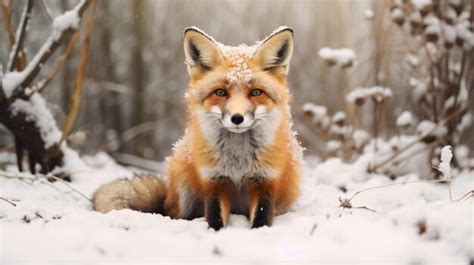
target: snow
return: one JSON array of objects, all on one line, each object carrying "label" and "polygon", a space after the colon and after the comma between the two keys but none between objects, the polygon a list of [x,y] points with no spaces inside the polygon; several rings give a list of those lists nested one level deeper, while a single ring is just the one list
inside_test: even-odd
[{"label": "snow", "polygon": [[25,73],[23,72],[11,71],[13,72],[8,72],[4,75],[3,76],[1,80],[2,82],[2,86],[5,93],[6,97],[10,97],[12,94],[15,88],[18,87],[25,78]]},{"label": "snow", "polygon": [[341,147],[341,142],[337,140],[332,140],[328,141],[326,146],[328,151],[329,152],[333,152],[337,150]]},{"label": "snow", "polygon": [[344,48],[340,49],[334,49],[326,47],[320,49],[318,53],[321,58],[327,62],[331,64],[336,64],[342,67],[348,66],[352,65],[355,59],[356,55],[354,51],[353,50]]},{"label": "snow", "polygon": [[[244,216],[231,215],[230,226],[217,232],[207,228],[204,218],[192,220],[174,220],[160,215],[124,210],[103,214],[91,210],[90,202],[62,182],[43,183],[36,179],[32,184],[0,176],[1,196],[14,201],[16,207],[0,200],[0,213],[2,245],[0,263],[4,264],[38,262],[46,264],[59,263],[63,264],[96,262],[125,264],[151,262],[176,263],[180,262],[247,263],[338,263],[367,263],[378,264],[382,262],[402,264],[468,264],[473,257],[473,228],[472,224],[473,204],[472,198],[456,203],[449,203],[447,187],[441,184],[429,183],[406,184],[363,192],[350,201],[354,207],[365,206],[377,211],[339,208],[339,197],[347,199],[357,191],[365,188],[396,183],[384,175],[366,173],[368,158],[363,158],[353,164],[346,164],[335,158],[320,163],[317,159],[308,157],[305,164],[301,196],[291,212],[276,217],[273,226],[250,230],[248,222]],[[82,157],[86,165],[77,164],[70,186],[90,198],[99,186],[115,179],[132,177],[133,171],[117,165],[104,152],[93,156]],[[458,198],[471,189],[474,173],[465,171],[453,176],[452,187],[453,197]],[[0,175],[34,177],[28,174],[17,173],[13,165]],[[409,174],[401,177],[402,181],[414,181],[420,179],[415,174]]]},{"label": "snow", "polygon": [[232,63],[226,72],[226,77],[229,83],[228,84],[229,86],[233,84],[242,85],[247,84],[252,80],[253,72],[246,62],[246,55],[238,52],[234,53],[227,53],[228,60]]},{"label": "snow", "polygon": [[364,12],[364,17],[369,20],[372,20],[374,18],[374,14],[373,10],[369,9],[366,9]]},{"label": "snow", "polygon": [[12,115],[17,115],[21,113],[26,115],[26,121],[34,121],[36,125],[40,130],[41,137],[45,144],[45,148],[49,148],[56,143],[61,139],[62,133],[58,128],[55,120],[51,113],[47,108],[47,104],[44,98],[38,93],[35,93],[31,96],[29,101],[18,99],[10,106]]},{"label": "snow", "polygon": [[344,121],[345,121],[346,117],[346,114],[344,112],[340,111],[337,112],[333,115],[332,120],[334,123],[338,123]]},{"label": "snow", "polygon": [[391,17],[396,20],[398,19],[402,19],[404,18],[404,14],[402,10],[399,8],[394,8],[391,12]]},{"label": "snow", "polygon": [[432,0],[411,0],[412,4],[414,5],[416,9],[421,10],[422,10],[432,5]]},{"label": "snow", "polygon": [[420,61],[419,63],[419,58],[417,56],[410,53],[409,53],[406,58],[408,62],[409,62],[411,66],[415,67],[419,65]]},{"label": "snow", "polygon": [[441,28],[444,40],[446,42],[451,44],[455,42],[456,38],[456,32],[454,27],[446,23],[443,23]]},{"label": "snow", "polygon": [[447,129],[443,126],[439,126],[435,123],[431,121],[427,120],[422,120],[417,126],[416,130],[419,135],[423,137],[427,136],[432,135],[440,137],[446,133]]},{"label": "snow", "polygon": [[451,169],[450,165],[452,157],[453,157],[452,148],[451,146],[447,145],[448,146],[444,146],[441,151],[441,162],[439,166],[439,169],[443,175],[444,179],[448,181],[451,181]]},{"label": "snow", "polygon": [[52,26],[53,24],[53,30],[51,35],[54,40],[54,41],[58,41],[60,37],[65,30],[72,29],[78,29],[80,24],[80,17],[78,12],[80,7],[83,5],[84,0],[73,9],[68,11],[61,15],[56,17],[53,21]]},{"label": "snow", "polygon": [[315,120],[319,120],[327,116],[327,109],[325,106],[321,106],[311,103],[307,103],[303,105],[303,111],[308,112],[312,114]]},{"label": "snow", "polygon": [[390,88],[386,87],[376,86],[372,87],[363,87],[357,88],[353,90],[348,94],[346,98],[347,102],[354,104],[358,102],[364,102],[365,99],[370,98],[374,99],[375,101],[380,102],[384,100],[385,99],[391,98],[393,94]]},{"label": "snow", "polygon": [[366,144],[370,139],[370,135],[364,130],[358,129],[354,131],[352,137],[356,148],[360,148]]},{"label": "snow", "polygon": [[405,111],[397,117],[396,123],[397,127],[405,127],[410,126],[413,122],[413,118],[411,112],[407,111]]},{"label": "snow", "polygon": [[431,14],[425,18],[424,21],[424,22],[427,26],[427,28],[425,30],[426,33],[439,35],[439,34],[441,30],[441,24],[438,18],[435,16]]}]

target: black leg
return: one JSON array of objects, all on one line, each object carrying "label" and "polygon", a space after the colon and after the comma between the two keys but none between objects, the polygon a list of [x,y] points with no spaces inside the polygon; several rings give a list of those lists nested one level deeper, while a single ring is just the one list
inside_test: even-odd
[{"label": "black leg", "polygon": [[272,222],[273,216],[273,212],[272,205],[268,197],[263,197],[261,198],[260,198],[255,209],[254,218],[252,224],[252,228],[256,228],[264,226],[270,226]]},{"label": "black leg", "polygon": [[270,226],[272,223],[274,215],[274,207],[273,196],[274,186],[272,182],[266,179],[262,178],[250,178],[247,184],[250,196],[250,219],[252,228],[257,228],[263,226]]},{"label": "black leg", "polygon": [[221,210],[219,201],[218,196],[214,195],[213,195],[207,199],[207,208],[206,219],[210,227],[216,230],[218,230],[223,227],[223,221],[221,217]]},{"label": "black leg", "polygon": [[230,212],[230,200],[233,195],[232,195],[235,188],[232,181],[226,177],[220,177],[211,180],[211,183],[209,183],[209,188],[208,192],[209,196],[206,198],[205,207],[205,213],[206,219],[210,227],[216,230],[226,226],[229,218]]}]

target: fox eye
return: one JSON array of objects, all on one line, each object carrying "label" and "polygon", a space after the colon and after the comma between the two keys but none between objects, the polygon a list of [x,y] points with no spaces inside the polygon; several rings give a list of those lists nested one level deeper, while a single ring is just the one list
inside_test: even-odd
[{"label": "fox eye", "polygon": [[259,96],[263,93],[261,89],[255,89],[251,91],[250,95],[253,96]]},{"label": "fox eye", "polygon": [[227,96],[227,91],[223,89],[218,89],[214,91],[214,94],[220,97],[224,97]]}]

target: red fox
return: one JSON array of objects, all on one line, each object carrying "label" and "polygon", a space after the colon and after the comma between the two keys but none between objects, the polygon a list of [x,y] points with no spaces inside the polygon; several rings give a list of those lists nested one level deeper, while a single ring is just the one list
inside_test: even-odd
[{"label": "red fox", "polygon": [[230,213],[248,216],[252,228],[271,225],[275,215],[285,213],[298,197],[302,155],[302,150],[292,129],[292,119],[288,103],[290,99],[286,78],[293,49],[293,30],[287,27],[280,27],[265,39],[252,46],[242,44],[236,47],[224,46],[195,26],[184,31],[184,50],[190,81],[186,97],[189,113],[187,128],[182,139],[176,143],[171,157],[167,161],[167,181],[149,176],[137,177],[131,180],[120,180],[104,186],[96,192],[93,204],[95,210],[102,212],[126,208],[146,212],[155,212],[175,218],[191,219],[204,216],[210,227],[217,230],[228,225]]}]

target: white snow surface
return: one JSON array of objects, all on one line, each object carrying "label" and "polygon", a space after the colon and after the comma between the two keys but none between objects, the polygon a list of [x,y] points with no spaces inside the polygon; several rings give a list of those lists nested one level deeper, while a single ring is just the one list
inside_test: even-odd
[{"label": "white snow surface", "polygon": [[[290,212],[275,218],[273,226],[250,230],[247,218],[232,214],[229,227],[217,232],[209,229],[203,217],[192,221],[175,220],[156,214],[149,214],[126,210],[115,211],[105,214],[92,211],[90,202],[62,182],[44,184],[37,180],[30,184],[17,180],[0,177],[0,196],[13,201],[16,207],[0,199],[0,264],[133,264],[157,262],[169,264],[185,262],[202,263],[239,263],[244,262],[256,264],[294,263],[345,264],[467,264],[474,258],[473,247],[473,202],[472,197],[457,203],[450,203],[446,185],[430,183],[405,184],[367,191],[360,194],[351,201],[353,206],[366,206],[376,211],[340,208],[338,198],[348,198],[360,189],[394,183],[385,175],[365,173],[368,161],[366,157],[353,164],[346,164],[337,159],[330,159],[321,163],[315,158],[308,157],[306,161],[301,185],[302,194]],[[132,177],[133,171],[119,166],[106,154],[100,153],[94,156],[77,157],[67,168],[73,172],[73,181],[69,185],[90,198],[99,186],[115,179]],[[473,188],[474,172],[463,172],[453,175],[452,187],[453,197],[458,198]],[[19,174],[12,164],[1,175],[34,177],[28,174]],[[420,179],[414,174],[408,174],[395,181],[412,181]]]}]

